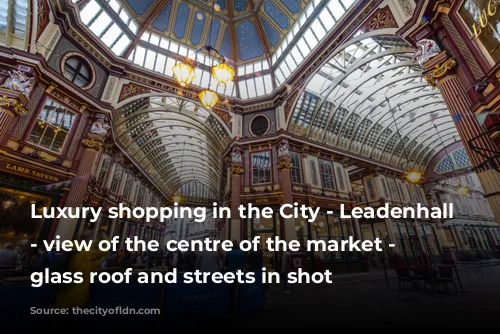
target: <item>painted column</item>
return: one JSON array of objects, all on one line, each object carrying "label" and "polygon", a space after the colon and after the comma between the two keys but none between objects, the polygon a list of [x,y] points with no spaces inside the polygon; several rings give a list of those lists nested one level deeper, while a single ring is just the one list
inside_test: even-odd
[{"label": "painted column", "polygon": [[238,209],[241,203],[241,189],[244,182],[243,181],[242,177],[245,171],[242,164],[242,158],[243,148],[238,146],[233,149],[231,156],[231,166],[230,170],[231,176],[231,213],[230,230],[231,232],[229,236],[231,240],[240,241],[242,240],[242,222],[239,213]]},{"label": "painted column", "polygon": [[27,99],[22,93],[15,91],[4,89],[0,89],[0,143],[8,129],[13,119],[18,116],[23,116],[27,111],[25,107],[27,104]]},{"label": "painted column", "polygon": [[[291,170],[293,166],[289,149],[289,144],[286,139],[282,139],[278,144],[278,158],[277,167],[280,176],[282,193],[282,204],[294,204],[293,195],[293,190],[291,176]],[[284,228],[284,234],[281,238],[288,241],[297,240],[297,233],[295,229],[295,218],[288,218],[283,220]],[[292,208],[284,209],[284,213],[288,215],[292,213]]]},{"label": "painted column", "polygon": [[[444,100],[455,123],[458,132],[470,159],[480,180],[487,199],[494,213],[496,220],[500,222],[500,173],[493,169],[491,164],[482,164],[486,160],[481,154],[470,148],[469,143],[473,138],[482,134],[486,130],[478,122],[472,109],[472,103],[456,72],[457,63],[454,58],[448,56],[443,52],[424,64],[425,68],[432,69],[424,74],[424,79],[428,81],[433,87],[437,87],[441,92]],[[472,142],[479,149],[487,156],[491,155],[488,151],[494,151],[498,150],[495,144],[489,136],[484,136]]]},{"label": "painted column", "polygon": [[[69,192],[65,205],[67,207],[79,208],[83,205],[84,196],[87,190],[87,186],[91,178],[91,173],[99,151],[102,147],[103,141],[103,137],[89,134],[88,137],[82,140],[82,144],[84,147],[83,152],[74,181]],[[67,218],[60,219],[57,227],[56,234],[60,236],[61,240],[69,240],[73,238],[77,222],[77,219]]]}]

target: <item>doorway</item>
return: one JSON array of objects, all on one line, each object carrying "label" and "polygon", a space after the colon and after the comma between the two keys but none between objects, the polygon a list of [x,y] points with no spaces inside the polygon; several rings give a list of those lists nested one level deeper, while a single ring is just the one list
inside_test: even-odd
[{"label": "doorway", "polygon": [[260,246],[263,251],[264,266],[269,270],[275,271],[279,270],[279,256],[278,252],[272,252],[268,250],[267,244],[266,240],[281,236],[281,219],[278,210],[272,210],[276,213],[270,218],[249,218],[245,219],[244,239],[251,240],[258,236],[260,237]]}]

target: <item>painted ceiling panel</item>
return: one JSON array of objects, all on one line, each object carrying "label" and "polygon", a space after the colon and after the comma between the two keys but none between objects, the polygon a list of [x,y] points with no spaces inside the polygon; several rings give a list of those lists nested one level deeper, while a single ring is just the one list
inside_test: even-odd
[{"label": "painted ceiling panel", "polygon": [[[227,10],[227,7],[226,0],[217,0],[216,2],[219,6],[220,10],[223,11]],[[228,0],[230,1],[232,0]]]},{"label": "painted ceiling panel", "polygon": [[271,47],[273,47],[278,43],[280,39],[280,35],[279,34],[266,19],[262,16],[259,17],[261,21],[269,43]]},{"label": "painted ceiling panel", "polygon": [[181,39],[184,38],[187,24],[188,22],[190,10],[187,4],[185,3],[181,3],[180,5],[179,3],[176,19],[174,30],[176,37]]},{"label": "painted ceiling panel", "polygon": [[206,19],[205,14],[200,11],[196,13],[196,17],[194,21],[193,26],[191,33],[191,37],[190,39],[193,44],[196,45],[200,43]]},{"label": "painted ceiling panel", "polygon": [[229,59],[233,58],[232,57],[232,50],[230,40],[229,32],[228,28],[226,28],[224,34],[221,45],[220,50],[221,54],[225,57]]},{"label": "painted ceiling panel", "polygon": [[281,4],[282,2],[292,14],[296,14],[300,12],[301,8],[301,6],[300,1],[296,0],[281,0]]},{"label": "painted ceiling panel", "polygon": [[237,12],[241,12],[248,8],[248,5],[247,0],[234,0],[234,8]]},{"label": "painted ceiling panel", "polygon": [[143,15],[147,10],[155,1],[156,0],[126,0],[129,5],[137,15]]},{"label": "painted ceiling panel", "polygon": [[172,9],[172,1],[169,1],[167,5],[165,7],[160,13],[153,21],[152,26],[156,29],[163,32],[167,30],[169,27],[170,17]]},{"label": "painted ceiling panel", "polygon": [[257,31],[254,22],[250,20],[242,22],[238,25],[237,30],[238,47],[239,57],[242,61],[244,61],[259,57],[263,55],[264,51],[263,47],[259,39]]},{"label": "painted ceiling panel", "polygon": [[215,47],[216,45],[217,39],[220,29],[221,25],[219,20],[218,19],[214,19],[212,22],[211,28],[209,30],[206,41],[206,44]]},{"label": "painted ceiling panel", "polygon": [[267,0],[264,4],[264,9],[267,14],[283,29],[287,29],[289,26],[289,20],[285,14],[272,2]]}]

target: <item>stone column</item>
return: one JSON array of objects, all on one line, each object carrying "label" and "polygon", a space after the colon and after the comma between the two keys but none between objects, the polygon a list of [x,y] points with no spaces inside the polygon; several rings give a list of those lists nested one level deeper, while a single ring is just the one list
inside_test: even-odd
[{"label": "stone column", "polygon": [[[82,206],[84,197],[87,190],[87,186],[91,178],[91,173],[100,149],[102,148],[103,140],[102,136],[96,136],[88,134],[89,136],[81,141],[84,147],[83,152],[74,181],[71,186],[65,205],[67,207],[77,208]],[[60,219],[57,227],[56,234],[60,236],[61,240],[69,240],[73,238],[77,222],[77,219],[65,218]]]},{"label": "stone column", "polygon": [[231,176],[231,208],[230,235],[227,236],[232,240],[241,241],[242,237],[242,224],[238,209],[241,203],[241,187],[244,182],[243,178],[245,170],[242,164],[242,158],[243,148],[238,146],[233,148],[231,155],[231,166],[230,170]]},{"label": "stone column", "polygon": [[[430,70],[424,74],[424,79],[428,81],[433,87],[437,87],[440,91],[457,128],[458,132],[470,159],[481,182],[483,189],[497,221],[500,221],[500,173],[495,170],[489,163],[484,164],[485,158],[480,154],[469,146],[469,141],[485,132],[484,127],[479,124],[472,109],[472,102],[461,82],[456,71],[457,63],[454,58],[447,56],[445,52],[442,52],[423,65]],[[495,144],[489,136],[483,136],[471,143],[480,150],[487,156],[492,156],[489,152],[498,150]],[[500,165],[500,161],[496,162]]]},{"label": "stone column", "polygon": [[1,88],[0,91],[1,96],[0,97],[0,143],[8,129],[13,119],[18,116],[23,116],[27,111],[25,107],[27,104],[27,99],[23,94],[19,92]]},{"label": "stone column", "polygon": [[[280,176],[282,193],[282,204],[294,204],[293,195],[293,190],[291,176],[291,170],[293,165],[289,151],[289,145],[287,140],[283,139],[278,143],[278,159],[277,168],[279,172]],[[284,234],[281,238],[289,241],[293,240],[297,240],[297,236],[295,228],[295,218],[289,218],[283,219],[284,227]],[[288,215],[292,213],[292,208],[288,208],[283,212]]]}]

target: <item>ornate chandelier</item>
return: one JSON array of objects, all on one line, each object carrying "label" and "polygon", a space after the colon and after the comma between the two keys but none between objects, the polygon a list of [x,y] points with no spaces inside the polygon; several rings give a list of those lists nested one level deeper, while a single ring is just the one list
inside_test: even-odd
[{"label": "ornate chandelier", "polygon": [[[185,87],[193,82],[196,76],[195,69],[199,64],[198,59],[198,54],[202,51],[207,54],[211,62],[211,67],[208,87],[210,87],[212,78],[216,79],[217,85],[225,85],[229,82],[233,81],[235,73],[234,69],[227,64],[224,56],[216,49],[210,45],[204,45],[195,52],[193,63],[192,57],[185,58],[185,62],[178,62],[172,69],[177,82],[183,87]],[[219,98],[216,92],[210,89],[205,89],[198,95],[201,102],[206,109],[210,110],[218,103]],[[214,10],[215,8],[218,12],[217,5],[213,0],[214,3],[212,7],[212,19]],[[207,41],[211,41],[211,36],[212,24],[210,24],[210,29]]]}]

